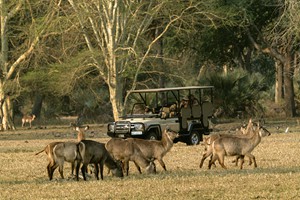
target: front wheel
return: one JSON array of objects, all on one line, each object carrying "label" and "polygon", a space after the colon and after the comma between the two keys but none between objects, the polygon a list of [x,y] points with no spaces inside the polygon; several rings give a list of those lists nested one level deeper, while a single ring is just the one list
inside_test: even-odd
[{"label": "front wheel", "polygon": [[202,139],[202,133],[201,136],[198,132],[194,131],[190,133],[190,135],[187,142],[187,145],[198,145]]},{"label": "front wheel", "polygon": [[152,131],[150,132],[149,132],[146,138],[146,139],[151,140],[158,140],[158,137],[156,133]]}]

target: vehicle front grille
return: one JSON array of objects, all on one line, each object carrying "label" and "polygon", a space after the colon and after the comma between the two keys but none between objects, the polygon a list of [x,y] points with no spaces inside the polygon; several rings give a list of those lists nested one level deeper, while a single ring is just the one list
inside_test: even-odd
[{"label": "vehicle front grille", "polygon": [[115,133],[123,134],[125,133],[129,133],[131,128],[131,123],[126,121],[118,121],[120,122],[116,122],[115,125]]}]

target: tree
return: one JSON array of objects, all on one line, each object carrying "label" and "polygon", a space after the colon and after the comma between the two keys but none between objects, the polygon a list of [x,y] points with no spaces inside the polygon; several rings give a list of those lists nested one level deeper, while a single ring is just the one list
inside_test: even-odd
[{"label": "tree", "polygon": [[[276,78],[276,96],[277,102],[281,95],[284,97],[286,117],[293,117],[296,115],[295,102],[294,85],[293,81],[294,71],[299,61],[298,55],[299,53],[299,40],[300,42],[299,33],[299,18],[300,4],[298,1],[290,0],[283,0],[274,5],[274,0],[263,4],[264,7],[275,10],[278,15],[275,19],[270,19],[270,22],[261,27],[257,26],[257,21],[250,18],[250,26],[248,30],[248,36],[254,47],[258,50],[273,57],[276,62],[276,71],[277,69]],[[284,87],[284,92],[280,91]],[[283,84],[283,87],[280,85]]]},{"label": "tree", "polygon": [[[186,10],[181,11],[175,15],[169,14],[167,19],[154,38],[146,40],[144,37],[153,21],[159,14],[163,7],[167,7],[171,2],[165,1],[159,2],[154,0],[148,1],[131,1],[127,0],[123,1],[118,0],[112,1],[108,0],[94,1],[84,1],[68,0],[73,9],[78,20],[82,31],[94,65],[105,82],[107,84],[114,117],[116,120],[123,112],[123,108],[127,98],[124,94],[125,89],[133,89],[137,86],[141,70],[143,69],[145,63],[149,57],[154,44],[166,33],[172,23],[178,20]],[[130,83],[128,88],[124,88],[124,83],[128,74],[130,74]]]},{"label": "tree", "polygon": [[[228,10],[231,14],[235,10],[236,15],[227,15],[227,23],[214,27],[208,27],[206,32],[195,35],[197,38],[196,43],[196,48],[201,56],[200,67],[206,62],[221,66],[241,66],[249,71],[253,71],[253,55],[262,54],[272,57],[276,65],[271,64],[268,66],[277,66],[273,71],[276,72],[276,101],[283,96],[285,103],[285,108],[287,116],[295,116],[295,107],[293,87],[293,76],[295,67],[299,62],[298,58],[299,50],[299,20],[299,2],[292,0],[270,0],[264,1],[254,0],[250,1],[219,1],[218,6],[214,8],[220,11]],[[278,90],[284,87],[284,92]],[[284,84],[281,87],[280,83]]]},{"label": "tree", "polygon": [[0,11],[1,25],[0,23],[1,35],[0,72],[0,113],[3,130],[16,129],[12,120],[13,116],[11,101],[15,96],[17,88],[18,76],[21,69],[24,68],[24,61],[27,60],[38,44],[40,39],[45,33],[54,15],[55,11],[52,7],[56,5],[56,2],[52,2],[48,4],[44,4],[37,0],[35,1],[13,0],[12,1],[0,0]]}]

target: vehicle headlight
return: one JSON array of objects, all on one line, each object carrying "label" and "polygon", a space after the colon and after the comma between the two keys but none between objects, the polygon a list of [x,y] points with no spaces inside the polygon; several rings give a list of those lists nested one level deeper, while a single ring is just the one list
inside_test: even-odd
[{"label": "vehicle headlight", "polygon": [[115,125],[113,124],[109,124],[108,127],[108,131],[110,132],[114,132],[115,128]]},{"label": "vehicle headlight", "polygon": [[135,124],[134,127],[136,131],[144,131],[144,125],[142,124]]}]

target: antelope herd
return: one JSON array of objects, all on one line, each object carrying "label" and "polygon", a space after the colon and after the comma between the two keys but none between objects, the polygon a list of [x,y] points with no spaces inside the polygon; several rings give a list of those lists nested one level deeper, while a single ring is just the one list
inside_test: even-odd
[{"label": "antelope herd", "polygon": [[[111,138],[106,144],[91,140],[86,140],[84,131],[77,127],[75,128],[78,138],[77,142],[53,142],[49,144],[42,150],[34,155],[44,152],[48,155],[48,162],[47,169],[49,180],[53,180],[53,174],[56,168],[59,168],[59,172],[62,179],[64,179],[63,170],[64,162],[71,162],[72,175],[74,175],[74,168],[77,182],[79,179],[79,172],[80,166],[83,179],[86,180],[87,166],[93,165],[96,179],[99,180],[99,171],[103,181],[103,171],[104,165],[111,171],[114,176],[119,177],[123,177],[124,172],[128,177],[129,167],[129,161],[133,162],[140,174],[143,168],[145,172],[155,174],[156,168],[154,161],[157,160],[165,171],[167,170],[163,158],[173,147],[173,140],[179,136],[178,133],[168,129],[164,130],[160,141],[131,138],[124,139],[120,138]],[[208,167],[210,170],[217,160],[223,169],[228,169],[224,164],[224,160],[225,156],[235,156],[235,162],[237,166],[240,159],[240,168],[242,170],[245,156],[249,158],[249,165],[254,164],[255,169],[257,166],[256,160],[252,152],[256,146],[260,143],[262,137],[269,136],[270,132],[263,128],[259,123],[255,123],[250,119],[246,127],[242,127],[238,133],[234,134],[212,134],[203,139],[203,143],[205,146],[199,167],[202,168],[206,158],[210,157]],[[88,126],[84,129],[88,130]]]}]

